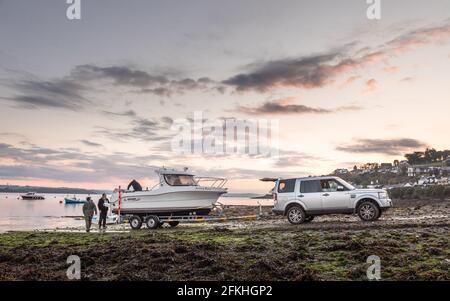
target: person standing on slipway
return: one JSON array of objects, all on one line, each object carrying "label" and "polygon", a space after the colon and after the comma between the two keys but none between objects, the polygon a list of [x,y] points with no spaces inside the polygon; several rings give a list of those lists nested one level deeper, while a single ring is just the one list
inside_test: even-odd
[{"label": "person standing on slipway", "polygon": [[97,209],[94,202],[92,201],[91,197],[87,197],[86,201],[83,206],[83,214],[85,219],[86,225],[86,232],[90,232],[91,225],[92,223],[92,219],[94,215],[94,213],[97,214]]},{"label": "person standing on slipway", "polygon": [[99,217],[99,230],[103,229],[106,229],[106,222],[108,210],[109,209],[108,206],[105,206],[105,203],[109,203],[109,201],[106,196],[106,194],[102,194],[102,197],[99,199],[98,204],[98,208],[100,212]]}]

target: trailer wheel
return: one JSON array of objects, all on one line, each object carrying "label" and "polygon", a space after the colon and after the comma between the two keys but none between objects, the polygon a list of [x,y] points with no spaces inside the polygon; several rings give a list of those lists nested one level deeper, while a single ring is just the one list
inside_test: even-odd
[{"label": "trailer wheel", "polygon": [[135,230],[139,230],[142,226],[142,220],[139,216],[135,215],[130,218],[129,221],[131,228]]},{"label": "trailer wheel", "polygon": [[176,227],[179,223],[179,221],[171,221],[167,223],[171,226],[169,227]]},{"label": "trailer wheel", "polygon": [[158,217],[156,216],[148,216],[146,220],[146,222],[147,228],[151,229],[155,229],[159,227],[160,226],[160,222]]}]

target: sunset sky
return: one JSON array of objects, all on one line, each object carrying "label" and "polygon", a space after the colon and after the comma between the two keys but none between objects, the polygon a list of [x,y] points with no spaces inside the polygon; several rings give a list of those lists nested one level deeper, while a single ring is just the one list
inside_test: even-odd
[{"label": "sunset sky", "polygon": [[[81,20],[67,20],[65,0],[24,1],[20,0],[0,0],[0,183],[111,189],[136,177],[144,186],[153,186],[153,166],[188,167],[197,175],[228,177],[231,192],[265,192],[271,186],[256,179],[264,177],[319,175],[369,162],[391,162],[407,152],[432,146],[438,149],[450,148],[450,1],[383,0],[381,20],[367,20],[365,0],[328,1],[272,0],[141,0],[120,1],[112,0],[81,1]],[[202,111],[205,119],[274,119],[279,121],[279,157],[275,160],[259,156],[235,155],[181,155],[173,152],[169,144],[176,133],[171,127],[174,120],[193,117],[194,111]]]}]

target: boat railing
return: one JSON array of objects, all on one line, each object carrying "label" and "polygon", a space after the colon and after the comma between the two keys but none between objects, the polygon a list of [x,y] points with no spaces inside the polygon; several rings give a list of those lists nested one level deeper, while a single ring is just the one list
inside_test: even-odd
[{"label": "boat railing", "polygon": [[197,185],[212,188],[224,188],[224,187],[228,181],[228,180],[224,178],[210,177],[195,177],[195,179],[197,183]]},{"label": "boat railing", "polygon": [[157,183],[148,190],[151,191],[161,186],[162,182],[163,181],[161,181]]}]

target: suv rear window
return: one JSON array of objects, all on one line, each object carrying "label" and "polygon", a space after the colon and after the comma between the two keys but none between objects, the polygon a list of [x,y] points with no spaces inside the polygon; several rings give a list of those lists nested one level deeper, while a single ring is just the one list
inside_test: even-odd
[{"label": "suv rear window", "polygon": [[287,180],[280,180],[278,186],[278,193],[289,193],[294,192],[295,187],[296,179],[291,179]]},{"label": "suv rear window", "polygon": [[300,189],[301,193],[310,193],[321,192],[322,190],[321,184],[319,180],[308,180],[304,181],[301,181],[301,185]]}]

